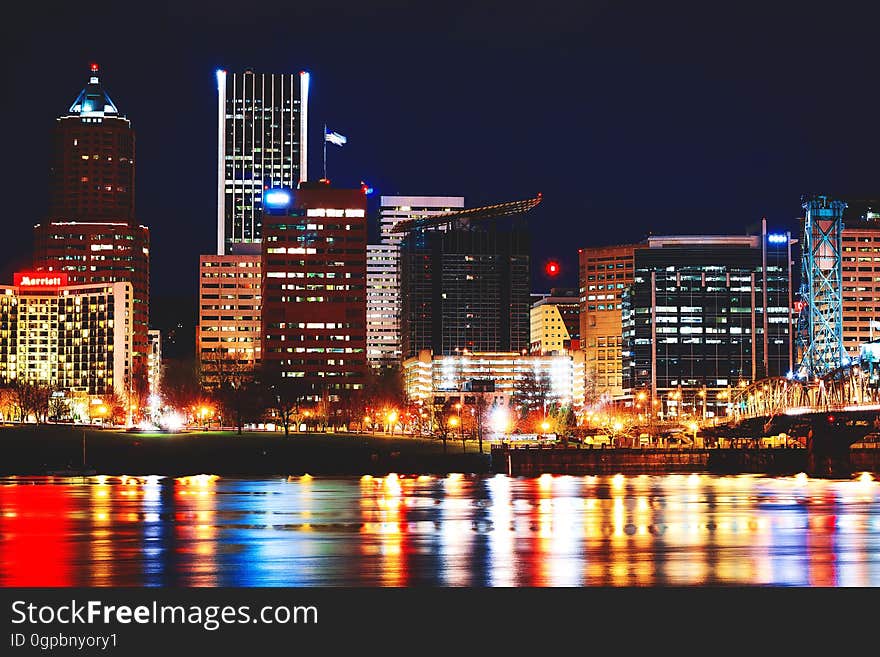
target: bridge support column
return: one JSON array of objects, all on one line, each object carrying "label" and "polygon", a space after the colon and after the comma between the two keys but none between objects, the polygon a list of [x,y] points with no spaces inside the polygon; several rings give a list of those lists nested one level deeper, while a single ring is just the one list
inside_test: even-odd
[{"label": "bridge support column", "polygon": [[850,458],[850,443],[832,426],[814,426],[807,437],[808,461],[808,472],[809,476],[840,478],[849,478],[852,473]]}]

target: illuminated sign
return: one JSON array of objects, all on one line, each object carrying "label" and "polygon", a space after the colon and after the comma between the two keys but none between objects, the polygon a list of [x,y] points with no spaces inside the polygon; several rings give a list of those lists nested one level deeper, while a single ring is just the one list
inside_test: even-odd
[{"label": "illuminated sign", "polygon": [[769,233],[768,236],[768,241],[773,244],[786,244],[788,240],[787,234]]},{"label": "illuminated sign", "polygon": [[66,273],[22,272],[14,272],[14,285],[19,287],[42,288],[57,288],[68,284],[68,278]]},{"label": "illuminated sign", "polygon": [[806,306],[807,305],[805,301],[801,300],[794,302],[794,308],[795,312],[800,313],[801,313]]},{"label": "illuminated sign", "polygon": [[269,189],[264,194],[263,201],[265,206],[272,208],[282,208],[290,206],[291,202],[291,196],[290,192],[284,189]]}]

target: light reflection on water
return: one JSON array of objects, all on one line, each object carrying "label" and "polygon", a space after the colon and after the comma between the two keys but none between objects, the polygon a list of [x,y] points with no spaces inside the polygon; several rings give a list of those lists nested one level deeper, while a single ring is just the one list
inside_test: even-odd
[{"label": "light reflection on water", "polygon": [[692,586],[709,585],[880,586],[880,484],[868,476],[851,480],[814,480],[803,477],[677,475],[551,476],[524,478],[470,476],[250,479],[133,477],[94,477],[77,479],[12,477],[0,479],[0,586]]}]

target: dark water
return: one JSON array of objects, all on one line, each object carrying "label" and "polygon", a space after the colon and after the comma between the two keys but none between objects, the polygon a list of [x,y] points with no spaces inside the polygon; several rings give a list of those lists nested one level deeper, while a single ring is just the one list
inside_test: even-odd
[{"label": "dark water", "polygon": [[0,478],[0,586],[416,586],[584,586],[721,585],[880,586],[880,484],[867,476],[849,481],[787,477],[686,475],[511,478],[504,476],[392,477],[382,478],[190,479],[95,477],[80,479]]}]

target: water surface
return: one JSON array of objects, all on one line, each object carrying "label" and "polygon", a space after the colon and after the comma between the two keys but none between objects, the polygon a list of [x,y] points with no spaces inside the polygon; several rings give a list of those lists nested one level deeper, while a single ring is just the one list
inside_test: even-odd
[{"label": "water surface", "polygon": [[439,477],[225,479],[205,476],[185,478],[140,477],[36,478],[0,478],[0,586],[642,586],[669,585],[880,586],[880,484],[866,475],[854,480],[819,480],[797,477],[693,475],[544,476],[537,478],[454,475]]}]

